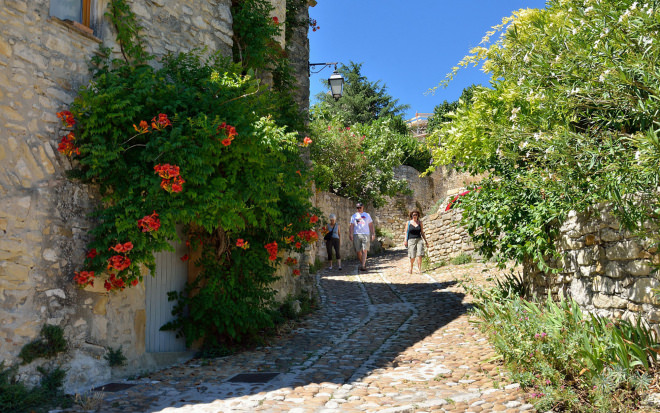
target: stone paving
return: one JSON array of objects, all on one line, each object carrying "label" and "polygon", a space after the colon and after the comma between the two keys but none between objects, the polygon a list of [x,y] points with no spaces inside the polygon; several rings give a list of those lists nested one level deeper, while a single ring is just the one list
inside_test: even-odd
[{"label": "stone paving", "polygon": [[[194,359],[185,364],[158,372],[132,382],[136,385],[124,391],[103,393],[104,401],[99,411],[111,413],[120,412],[204,413],[233,412],[489,412],[493,411],[514,412],[534,410],[517,384],[509,382],[497,364],[489,361],[496,355],[485,338],[469,320],[468,311],[470,300],[456,282],[469,276],[482,283],[485,278],[484,268],[491,274],[498,271],[482,263],[442,267],[423,274],[408,274],[409,262],[403,250],[392,250],[378,257],[369,257],[367,272],[358,272],[356,262],[346,262],[343,271],[325,269],[316,275],[321,308],[269,346],[226,357],[209,360]],[[228,381],[238,373],[279,372],[276,377],[265,383],[237,383]]]}]

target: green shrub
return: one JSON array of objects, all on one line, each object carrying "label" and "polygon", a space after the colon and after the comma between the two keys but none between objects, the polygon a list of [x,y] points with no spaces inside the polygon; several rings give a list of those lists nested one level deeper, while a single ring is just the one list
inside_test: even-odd
[{"label": "green shrub", "polygon": [[395,179],[394,168],[402,164],[404,157],[403,145],[393,129],[390,119],[379,119],[366,124],[355,124],[348,127],[337,119],[326,120],[319,118],[310,123],[311,135],[314,142],[310,152],[313,165],[313,177],[318,189],[331,192],[347,198],[371,204],[376,208],[384,205],[386,196],[393,196],[410,193],[407,181]]},{"label": "green shrub", "polygon": [[127,358],[123,354],[122,348],[121,346],[116,349],[109,347],[106,354],[102,357],[108,362],[109,367],[118,367],[122,366],[126,364]]},{"label": "green shrub", "polygon": [[471,255],[464,253],[462,253],[457,256],[451,258],[450,263],[453,265],[461,265],[469,263],[473,261],[473,259]]},{"label": "green shrub", "polygon": [[20,413],[35,412],[44,413],[50,410],[54,407],[68,407],[72,404],[71,399],[67,397],[62,393],[61,388],[66,372],[59,368],[49,371],[39,366],[38,371],[43,375],[39,385],[30,389],[16,379],[17,367],[13,367],[5,369],[4,363],[0,362],[0,413]]},{"label": "green shrub", "polygon": [[392,239],[395,236],[393,232],[392,231],[385,228],[376,227],[375,232],[376,236],[379,237],[384,237]]},{"label": "green shrub", "polygon": [[38,358],[52,358],[58,353],[66,351],[67,346],[67,342],[63,335],[64,333],[61,327],[53,325],[44,325],[40,333],[41,337],[25,345],[21,350],[18,356],[22,359],[24,365]]},{"label": "green shrub", "polygon": [[549,299],[541,303],[526,301],[514,292],[519,284],[518,279],[508,278],[489,290],[473,286],[471,292],[475,298],[475,315],[480,319],[478,323],[512,372],[512,378],[520,383],[529,392],[538,411],[545,411],[551,408],[556,411],[597,412],[624,411],[633,408],[650,382],[650,370],[657,360],[658,345],[652,332],[641,323],[617,322],[594,316],[585,317],[575,302],[563,299],[556,303]]}]

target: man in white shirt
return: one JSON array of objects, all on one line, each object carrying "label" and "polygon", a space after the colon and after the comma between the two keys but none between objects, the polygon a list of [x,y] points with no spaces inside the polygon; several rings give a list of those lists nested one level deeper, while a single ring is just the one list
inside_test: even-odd
[{"label": "man in white shirt", "polygon": [[353,243],[355,249],[360,263],[360,270],[366,271],[366,262],[369,238],[372,242],[375,238],[375,234],[373,222],[369,214],[363,211],[363,203],[356,203],[357,212],[351,216],[349,232],[349,238]]}]

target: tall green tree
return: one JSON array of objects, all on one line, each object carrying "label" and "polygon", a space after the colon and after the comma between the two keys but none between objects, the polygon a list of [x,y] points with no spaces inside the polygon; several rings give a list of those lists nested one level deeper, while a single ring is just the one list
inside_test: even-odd
[{"label": "tall green tree", "polygon": [[317,94],[318,104],[317,115],[323,116],[327,120],[334,118],[339,120],[348,126],[359,123],[365,124],[377,119],[392,117],[399,132],[406,133],[405,123],[403,119],[403,113],[411,106],[399,104],[399,100],[388,94],[386,85],[382,85],[380,80],[374,82],[370,81],[361,73],[362,63],[351,62],[347,65],[341,65],[337,70],[345,79],[344,89],[342,98],[336,100],[330,95],[326,93]]},{"label": "tall green tree", "polygon": [[446,101],[446,100],[434,107],[433,116],[428,119],[427,132],[430,133],[439,128],[443,123],[452,121],[452,119],[448,114],[458,109],[459,104],[470,106],[475,89],[480,85],[475,85],[473,84],[464,89],[459,99],[451,102]]}]

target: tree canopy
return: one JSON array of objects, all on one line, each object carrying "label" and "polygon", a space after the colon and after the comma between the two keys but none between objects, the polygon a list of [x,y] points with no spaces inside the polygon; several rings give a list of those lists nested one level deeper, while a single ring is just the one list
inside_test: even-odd
[{"label": "tree canopy", "polygon": [[[351,62],[347,65],[342,65],[336,70],[342,74],[345,80],[342,99],[335,100],[330,94],[323,93],[317,94],[319,114],[325,115],[327,119],[331,117],[339,119],[348,126],[359,123],[365,124],[373,120],[389,117],[397,118],[398,128],[405,127],[403,120],[403,112],[410,106],[399,104],[399,100],[388,94],[386,85],[382,85],[380,80],[374,82],[370,81],[361,73],[362,63]],[[400,132],[405,133],[403,128]]]}]

